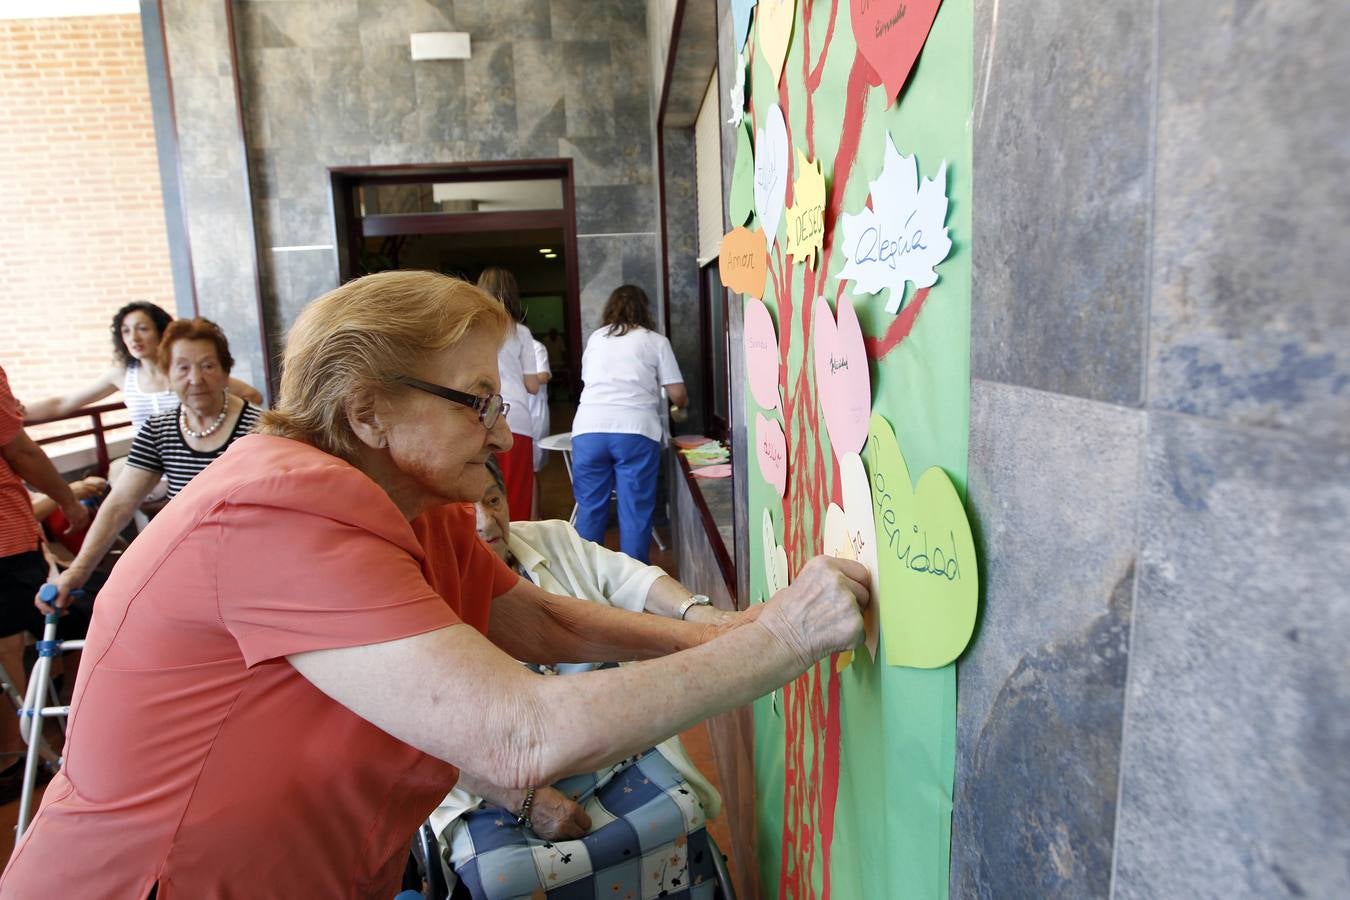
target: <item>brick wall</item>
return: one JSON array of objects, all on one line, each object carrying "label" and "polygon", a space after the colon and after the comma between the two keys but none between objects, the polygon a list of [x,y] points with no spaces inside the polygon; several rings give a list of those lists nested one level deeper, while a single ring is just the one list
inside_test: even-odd
[{"label": "brick wall", "polygon": [[173,312],[173,293],[139,18],[133,15],[0,21],[0,171],[6,175],[6,240],[0,243],[0,362],[20,400],[62,393],[93,379],[112,364],[108,324],[115,309],[132,299],[148,299]]}]

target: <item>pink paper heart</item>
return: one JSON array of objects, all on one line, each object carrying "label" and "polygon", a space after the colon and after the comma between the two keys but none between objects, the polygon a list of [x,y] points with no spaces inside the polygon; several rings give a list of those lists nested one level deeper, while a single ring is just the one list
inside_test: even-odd
[{"label": "pink paper heart", "polygon": [[757,412],[755,422],[755,444],[757,457],[761,473],[781,499],[786,492],[787,469],[787,448],[784,433],[777,420],[767,418]]},{"label": "pink paper heart", "polygon": [[842,458],[844,454],[860,452],[866,440],[871,409],[871,393],[869,372],[861,328],[851,302],[846,297],[840,300],[837,326],[825,297],[818,297],[815,302],[813,332],[816,388],[824,414],[828,435],[836,458]]},{"label": "pink paper heart", "polygon": [[760,300],[747,296],[744,301],[744,324],[743,339],[745,351],[747,373],[752,395],[759,406],[768,411],[779,406],[778,376],[779,370],[779,350],[773,320],[765,304]]},{"label": "pink paper heart", "polygon": [[859,52],[880,76],[885,87],[888,107],[901,91],[926,40],[942,0],[850,0],[852,25]]}]

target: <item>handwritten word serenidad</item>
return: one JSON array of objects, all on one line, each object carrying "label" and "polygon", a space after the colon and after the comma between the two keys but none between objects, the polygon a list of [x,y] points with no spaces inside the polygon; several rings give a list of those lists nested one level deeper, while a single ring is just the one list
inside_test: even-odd
[{"label": "handwritten word serenidad", "polygon": [[881,583],[880,612],[886,659],[890,664],[932,669],[948,664],[963,651],[973,630],[978,599],[978,578],[973,541],[961,498],[943,468],[934,466],[925,470],[915,485],[891,427],[882,416],[872,415],[867,441],[868,466],[878,547],[878,563]]}]

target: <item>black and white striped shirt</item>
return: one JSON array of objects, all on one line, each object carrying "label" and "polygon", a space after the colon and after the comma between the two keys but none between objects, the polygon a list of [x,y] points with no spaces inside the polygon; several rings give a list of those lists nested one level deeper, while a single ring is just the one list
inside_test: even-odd
[{"label": "black and white striped shirt", "polygon": [[235,440],[251,432],[260,417],[260,410],[246,401],[226,444],[210,452],[200,452],[187,445],[179,426],[179,413],[175,411],[153,416],[148,419],[134,438],[127,460],[127,465],[147,471],[166,474],[168,482],[167,496],[171,498],[179,492],[212,461],[222,455]]}]

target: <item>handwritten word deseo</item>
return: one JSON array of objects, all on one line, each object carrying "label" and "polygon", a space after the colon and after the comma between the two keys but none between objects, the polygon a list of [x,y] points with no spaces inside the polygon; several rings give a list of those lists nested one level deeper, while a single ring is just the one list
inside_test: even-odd
[{"label": "handwritten word deseo", "polygon": [[869,425],[867,452],[881,583],[880,613],[888,664],[932,669],[953,661],[966,646],[973,630],[978,599],[978,573],[973,542],[963,504],[946,472],[936,465],[925,470],[915,485],[891,427],[880,415],[873,415]]},{"label": "handwritten word deseo", "polygon": [[787,210],[787,251],[794,259],[814,261],[822,246],[824,233],[825,184],[819,160],[812,162],[798,149],[796,155],[796,177],[794,183],[794,205]]}]

